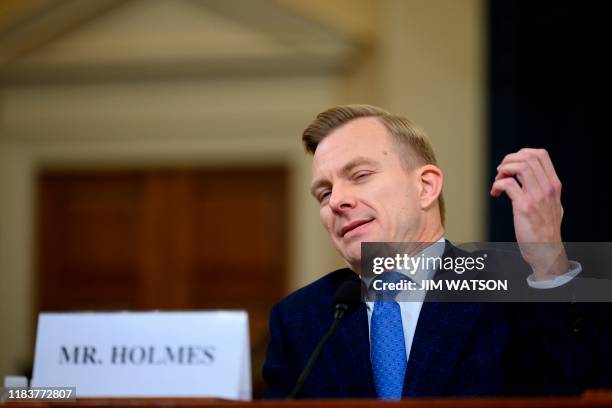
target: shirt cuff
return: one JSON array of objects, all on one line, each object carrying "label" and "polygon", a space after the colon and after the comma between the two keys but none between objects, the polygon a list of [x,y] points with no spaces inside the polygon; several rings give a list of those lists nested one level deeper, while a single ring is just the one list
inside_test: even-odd
[{"label": "shirt cuff", "polygon": [[534,280],[534,275],[533,273],[527,277],[527,281],[528,285],[532,288],[539,289],[550,289],[558,287],[564,285],[570,281],[575,277],[582,271],[582,267],[580,263],[575,261],[569,261],[569,271],[552,279],[547,280],[539,281]]}]

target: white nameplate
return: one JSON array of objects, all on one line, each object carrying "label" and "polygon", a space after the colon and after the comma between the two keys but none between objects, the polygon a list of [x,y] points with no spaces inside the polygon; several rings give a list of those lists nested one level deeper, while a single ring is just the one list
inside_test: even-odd
[{"label": "white nameplate", "polygon": [[104,313],[41,313],[39,317],[32,382],[31,387],[76,387],[76,397],[210,397],[245,400],[252,400],[248,314],[243,311],[213,311],[209,312],[126,312]]}]

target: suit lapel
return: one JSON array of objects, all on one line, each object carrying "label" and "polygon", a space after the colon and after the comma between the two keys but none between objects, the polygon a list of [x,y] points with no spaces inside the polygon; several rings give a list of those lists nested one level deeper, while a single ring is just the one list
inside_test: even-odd
[{"label": "suit lapel", "polygon": [[[403,388],[403,396],[441,396],[445,386],[450,378],[454,367],[463,349],[474,324],[478,319],[483,303],[470,303],[430,302],[425,301],[420,312],[408,362],[408,365]],[[447,240],[444,256],[456,256],[454,246]],[[443,275],[436,273],[436,280]]]},{"label": "suit lapel", "polygon": [[480,313],[482,304],[472,303],[456,303],[431,302],[423,304],[420,314],[409,358],[403,391],[403,396],[438,396],[442,394],[443,390],[462,351],[469,334]]},{"label": "suit lapel", "polygon": [[[362,301],[357,308],[347,314],[339,324],[335,333],[323,349],[317,364],[321,364],[322,372],[327,373],[326,377],[335,397],[375,397],[375,392],[371,367],[369,334],[366,305]],[[337,282],[320,299],[321,322],[325,322],[325,332],[331,323],[334,311],[333,304],[333,296],[342,280],[355,274],[347,268],[344,274],[340,276]]]},{"label": "suit lapel", "polygon": [[366,304],[362,302],[356,310],[343,318],[330,342],[326,359],[327,368],[328,372],[335,372],[334,376],[330,376],[329,380],[339,397],[375,397],[375,392],[370,357],[369,331],[368,329]]}]

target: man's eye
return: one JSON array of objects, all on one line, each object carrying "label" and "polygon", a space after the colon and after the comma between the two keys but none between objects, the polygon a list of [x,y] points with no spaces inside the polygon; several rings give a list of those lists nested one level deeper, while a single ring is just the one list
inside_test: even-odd
[{"label": "man's eye", "polygon": [[323,191],[319,196],[319,202],[324,202],[329,196],[331,194],[330,191]]},{"label": "man's eye", "polygon": [[354,179],[356,180],[360,180],[363,179],[372,174],[371,172],[367,171],[360,171],[362,172],[358,172],[354,175]]}]

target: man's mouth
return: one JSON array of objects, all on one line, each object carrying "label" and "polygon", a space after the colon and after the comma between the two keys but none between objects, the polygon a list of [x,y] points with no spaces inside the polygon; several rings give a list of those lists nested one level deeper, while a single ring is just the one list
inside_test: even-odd
[{"label": "man's mouth", "polygon": [[347,234],[363,225],[370,223],[374,219],[365,219],[361,220],[357,220],[350,223],[344,226],[340,231],[340,236],[344,238]]}]

